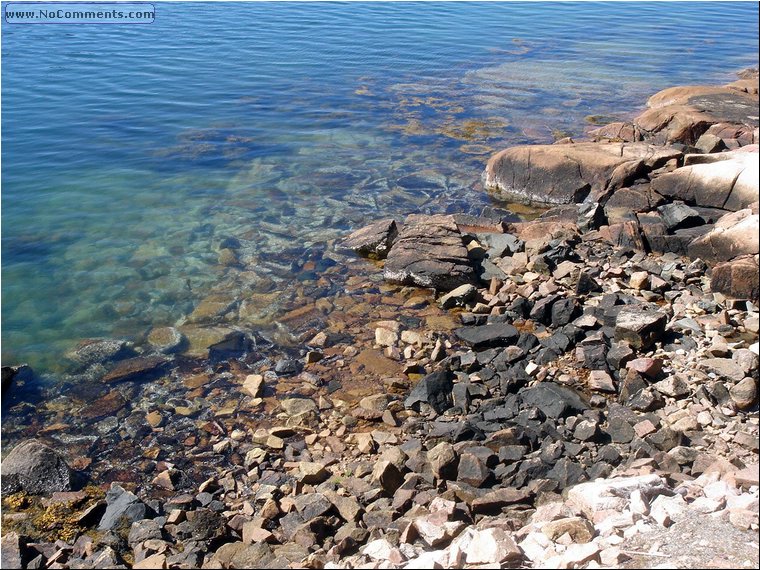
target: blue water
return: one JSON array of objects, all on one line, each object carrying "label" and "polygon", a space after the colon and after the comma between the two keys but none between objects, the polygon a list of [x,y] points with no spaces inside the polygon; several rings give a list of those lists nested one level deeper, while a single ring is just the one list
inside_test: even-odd
[{"label": "blue water", "polygon": [[[414,212],[477,211],[491,201],[478,182],[488,154],[507,145],[551,141],[558,135],[583,133],[588,115],[631,116],[659,89],[676,84],[728,82],[740,68],[758,64],[758,8],[756,3],[349,3],[156,3],[156,22],[149,25],[2,25],[2,363],[28,362],[42,371],[57,371],[61,355],[84,337],[114,336],[138,339],[152,326],[179,323],[210,293],[242,301],[256,291],[291,299],[294,279],[310,279],[300,273],[303,260],[329,252],[329,241],[348,229],[381,216]],[[247,304],[247,309],[222,318],[243,326],[266,326],[280,308]],[[219,265],[218,246],[228,237],[240,241],[239,266]]]}]

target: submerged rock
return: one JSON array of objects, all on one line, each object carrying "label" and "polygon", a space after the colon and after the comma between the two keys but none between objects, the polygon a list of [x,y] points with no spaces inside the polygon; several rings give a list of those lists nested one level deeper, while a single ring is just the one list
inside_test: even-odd
[{"label": "submerged rock", "polygon": [[2,462],[2,493],[7,494],[22,491],[32,494],[42,494],[46,495],[59,491],[68,491],[72,490],[73,473],[61,455],[51,448],[35,439],[25,441],[14,447]]}]

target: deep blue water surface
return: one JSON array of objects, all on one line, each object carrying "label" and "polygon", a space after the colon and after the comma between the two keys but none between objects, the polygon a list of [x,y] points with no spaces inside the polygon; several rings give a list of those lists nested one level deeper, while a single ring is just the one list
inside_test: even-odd
[{"label": "deep blue water surface", "polygon": [[[53,372],[60,355],[85,336],[141,337],[151,325],[181,322],[209,292],[241,299],[256,291],[288,293],[303,258],[345,230],[382,215],[479,209],[490,202],[478,183],[488,154],[509,144],[550,141],[564,133],[581,134],[590,115],[631,116],[656,91],[675,84],[728,82],[743,67],[757,64],[758,10],[757,3],[349,3],[156,3],[156,22],[149,25],[2,25],[2,363],[25,362]],[[242,325],[259,326],[276,313],[275,307],[249,307],[235,317]],[[219,265],[219,245],[239,241],[240,267]]]}]

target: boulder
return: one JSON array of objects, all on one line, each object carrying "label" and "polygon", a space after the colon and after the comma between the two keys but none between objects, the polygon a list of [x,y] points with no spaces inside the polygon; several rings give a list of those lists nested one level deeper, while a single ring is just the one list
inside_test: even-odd
[{"label": "boulder", "polygon": [[450,290],[464,284],[474,282],[475,278],[474,268],[470,264],[467,249],[464,245],[459,229],[451,216],[441,215],[410,215],[388,253],[384,269],[384,278],[388,281],[401,284],[435,288],[441,290]]},{"label": "boulder", "polygon": [[706,163],[692,164],[658,176],[653,179],[651,185],[652,189],[663,196],[680,200],[692,205],[719,208],[734,211],[745,208],[759,199],[758,180],[758,154],[749,152],[733,154],[733,158]]},{"label": "boulder", "polygon": [[729,262],[718,263],[712,270],[711,279],[711,289],[715,292],[720,292],[736,298],[758,300],[760,296],[760,269],[757,255],[749,255],[736,258]]},{"label": "boulder", "polygon": [[398,230],[394,219],[384,219],[376,222],[365,227],[355,231],[345,238],[337,243],[339,248],[351,250],[361,255],[378,259],[384,259],[387,255],[394,241],[398,234]]},{"label": "boulder", "polygon": [[22,491],[32,494],[40,494],[47,495],[60,491],[72,491],[72,483],[73,473],[60,454],[46,445],[35,439],[30,439],[18,444],[2,461],[1,469],[2,477],[2,493],[7,494]]},{"label": "boulder", "polygon": [[729,123],[756,127],[758,123],[757,112],[758,96],[729,87],[709,86],[679,86],[663,90],[650,97],[647,103],[649,109],[634,119],[634,124],[647,138],[652,137],[658,142],[693,144],[713,125],[719,123]]},{"label": "boulder", "polygon": [[749,208],[723,215],[708,233],[692,241],[688,246],[687,252],[691,258],[700,258],[711,264],[732,259],[744,255],[755,255],[760,253],[760,216]]},{"label": "boulder", "polygon": [[500,192],[502,198],[547,204],[565,204],[582,202],[590,195],[598,199],[606,194],[624,186],[655,168],[662,166],[670,159],[680,158],[681,152],[671,148],[656,147],[643,143],[577,143],[577,144],[520,146],[507,149],[496,154],[488,162],[485,173],[486,186]]}]

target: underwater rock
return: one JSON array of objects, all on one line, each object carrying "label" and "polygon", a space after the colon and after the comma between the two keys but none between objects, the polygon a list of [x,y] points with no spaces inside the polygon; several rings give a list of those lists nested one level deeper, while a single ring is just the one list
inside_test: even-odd
[{"label": "underwater rock", "polygon": [[14,447],[8,455],[2,462],[2,493],[7,494],[22,491],[32,494],[42,494],[47,495],[57,491],[72,491],[72,483],[73,473],[60,454],[46,445],[35,439],[25,441]]}]

